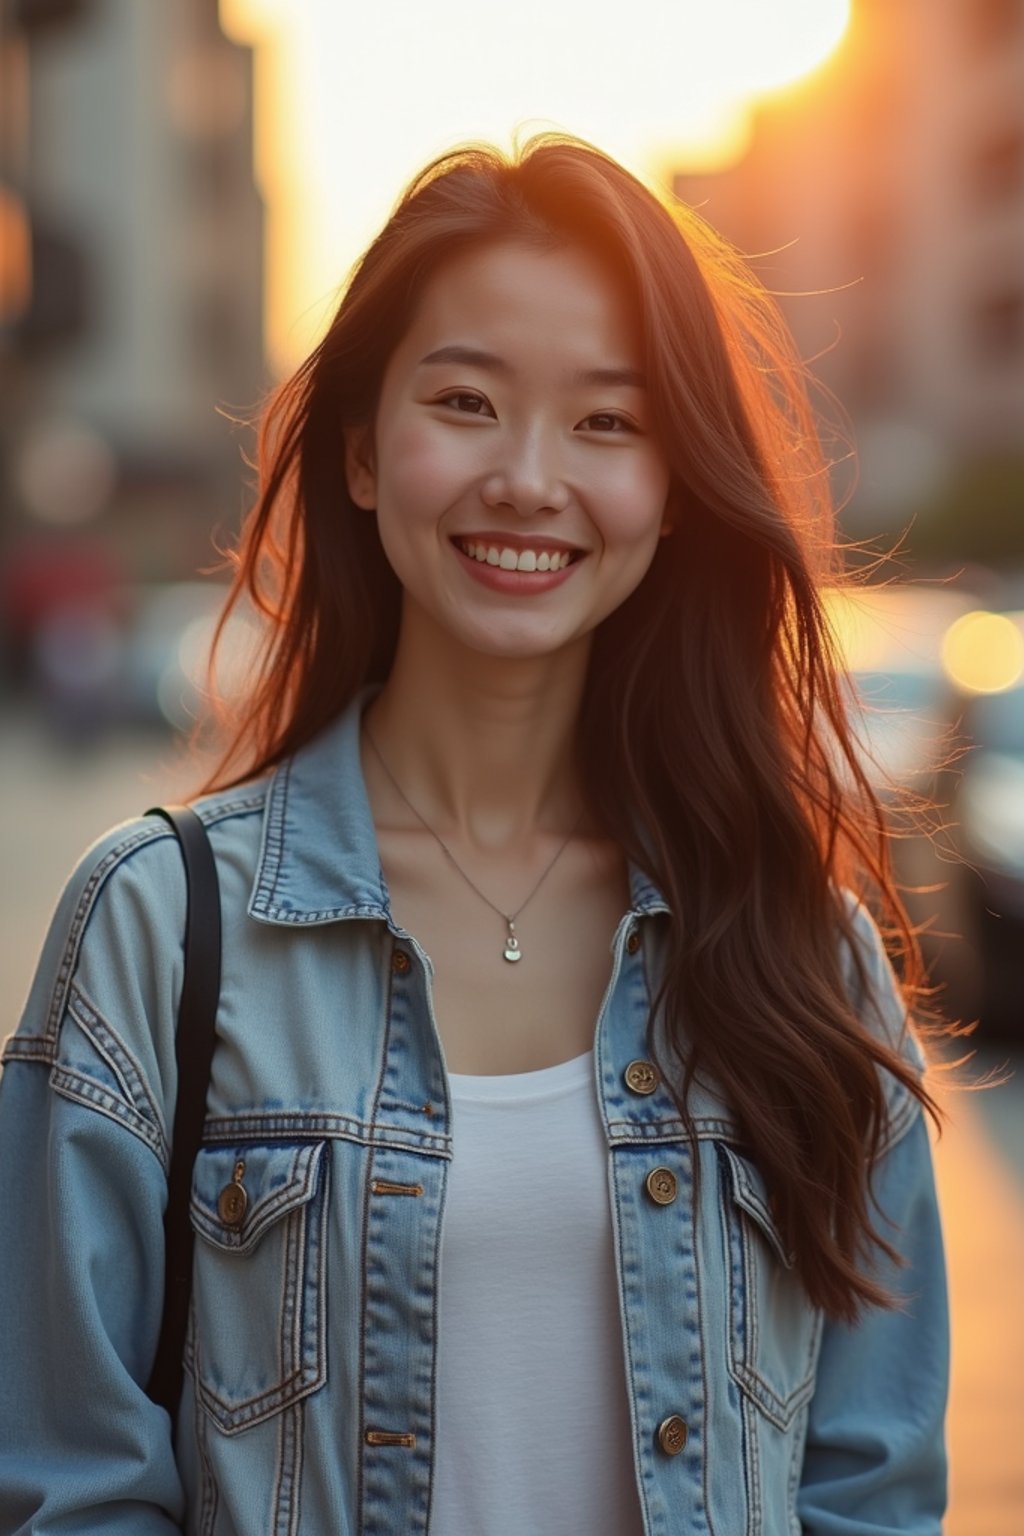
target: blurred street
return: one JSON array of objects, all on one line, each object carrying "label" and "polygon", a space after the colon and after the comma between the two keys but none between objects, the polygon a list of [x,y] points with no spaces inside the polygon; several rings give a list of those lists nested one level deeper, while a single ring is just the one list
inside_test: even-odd
[{"label": "blurred street", "polygon": [[[1020,1325],[1020,1277],[1024,1272],[1024,1078],[1024,1048],[1009,1053],[985,1048],[984,1068],[1009,1060],[1019,1074],[1006,1086],[986,1092],[946,1095],[950,1124],[935,1151],[949,1247],[954,1324],[954,1377],[950,1427],[953,1482],[947,1536],[1020,1536],[1024,1508],[1024,1332]],[[197,769],[177,759],[167,734],[126,731],[102,737],[93,748],[58,749],[30,714],[0,716],[0,846],[5,851],[0,872],[0,962],[4,983],[0,1000],[0,1036],[14,1028],[48,918],[64,877],[82,850],[110,825],[196,787]]]},{"label": "blurred street", "polygon": [[[711,227],[698,266],[722,264],[725,333],[738,362],[784,399],[792,365],[738,318],[762,283],[808,372],[808,401],[822,445],[831,497],[804,549],[835,540],[836,576],[820,585],[857,756],[895,831],[894,870],[941,1006],[952,1019],[980,1019],[974,1062],[935,1084],[948,1123],[934,1150],[948,1243],[953,1313],[950,1536],[1021,1536],[1024,1531],[1024,352],[1024,0],[829,0],[632,6],[627,19],[607,5],[425,8],[388,0],[356,12],[324,0],[187,0],[167,6],[122,0],[0,0],[0,835],[0,1042],[16,1026],[61,884],[89,845],[113,825],[201,789],[205,769],[175,744],[209,693],[206,665],[239,525],[272,472],[285,418],[261,412],[316,346],[400,186],[445,148],[490,140],[513,159],[533,131],[577,132],[642,178],[698,238],[694,212]],[[228,701],[249,696],[261,612],[241,601],[222,632],[212,689]],[[750,415],[744,429],[777,492],[770,547],[810,424],[798,412],[786,446]],[[355,393],[339,363],[337,427],[372,417],[374,402]],[[646,368],[657,422],[670,421],[663,369]],[[734,534],[751,514],[722,483]],[[357,511],[343,487],[338,453],[338,517]]]}]

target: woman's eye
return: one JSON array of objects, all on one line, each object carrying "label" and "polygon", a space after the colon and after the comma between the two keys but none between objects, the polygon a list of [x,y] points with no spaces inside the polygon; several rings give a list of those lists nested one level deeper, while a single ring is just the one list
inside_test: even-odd
[{"label": "woman's eye", "polygon": [[481,415],[491,410],[488,403],[482,396],[469,391],[454,391],[440,398],[440,403],[450,405],[461,413]]},{"label": "woman's eye", "polygon": [[618,430],[629,432],[635,432],[636,428],[624,418],[613,412],[603,412],[593,414],[585,419],[583,424],[593,430],[606,433]]}]

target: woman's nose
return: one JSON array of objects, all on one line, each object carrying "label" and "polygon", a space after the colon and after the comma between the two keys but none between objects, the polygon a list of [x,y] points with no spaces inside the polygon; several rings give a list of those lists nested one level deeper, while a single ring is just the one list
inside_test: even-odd
[{"label": "woman's nose", "polygon": [[556,445],[540,431],[532,431],[513,438],[506,438],[500,448],[497,461],[485,478],[482,494],[485,504],[491,507],[510,507],[522,516],[529,516],[543,510],[561,511],[569,504],[569,490],[561,473]]}]

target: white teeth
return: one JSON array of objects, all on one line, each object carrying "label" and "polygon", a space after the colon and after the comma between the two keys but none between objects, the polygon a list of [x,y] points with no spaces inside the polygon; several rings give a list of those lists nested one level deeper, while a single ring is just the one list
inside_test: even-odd
[{"label": "white teeth", "polygon": [[468,541],[460,542],[460,546],[470,558],[508,571],[517,570],[527,572],[560,570],[570,563],[570,555],[568,551],[557,552],[525,550],[518,551],[507,547],[486,546]]}]

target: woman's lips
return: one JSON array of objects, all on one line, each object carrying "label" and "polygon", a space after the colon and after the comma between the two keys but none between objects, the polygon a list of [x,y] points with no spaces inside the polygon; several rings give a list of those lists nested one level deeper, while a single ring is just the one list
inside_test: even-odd
[{"label": "woman's lips", "polygon": [[503,569],[467,555],[453,539],[452,546],[457,556],[469,573],[483,585],[500,592],[525,596],[547,591],[564,583],[586,556],[581,556],[559,570],[527,572]]}]

